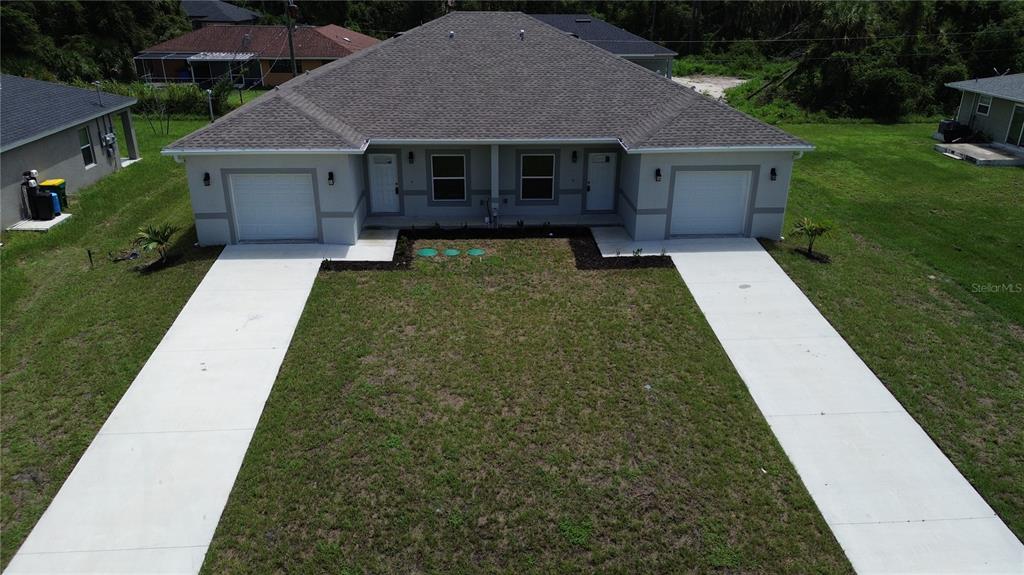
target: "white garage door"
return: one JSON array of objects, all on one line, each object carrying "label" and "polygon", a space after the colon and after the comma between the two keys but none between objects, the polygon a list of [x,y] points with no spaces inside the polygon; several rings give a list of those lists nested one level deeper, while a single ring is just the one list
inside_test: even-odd
[{"label": "white garage door", "polygon": [[671,235],[744,235],[750,191],[750,171],[682,171],[677,173],[674,186],[671,222]]},{"label": "white garage door", "polygon": [[230,178],[231,191],[238,241],[311,240],[317,239],[317,226],[312,177],[308,174],[232,174]]}]

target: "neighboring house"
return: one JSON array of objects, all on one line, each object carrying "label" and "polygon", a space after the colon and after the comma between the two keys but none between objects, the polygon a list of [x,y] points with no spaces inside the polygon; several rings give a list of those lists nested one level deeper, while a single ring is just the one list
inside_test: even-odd
[{"label": "neighboring house", "polygon": [[780,237],[794,157],[812,148],[810,144],[523,14],[512,12],[454,12],[285,84],[165,148],[162,153],[185,163],[199,241],[205,245],[253,241],[300,240],[352,244],[365,226],[447,225],[531,222],[623,225],[638,241],[680,236],[722,235]]},{"label": "neighboring house", "polygon": [[[292,72],[286,26],[209,25],[145,49],[134,58],[138,77],[153,83],[192,82],[207,86],[230,74],[234,85],[255,86],[275,86],[292,79]],[[318,27],[300,26],[293,31],[293,43],[298,73],[305,72],[378,43],[376,39],[336,25],[327,25]]]},{"label": "neighboring house", "polygon": [[628,31],[586,14],[532,14],[533,17],[572,35],[667,77],[671,78],[674,59],[677,53]]},{"label": "neighboring house", "polygon": [[1024,73],[1020,73],[947,83],[946,86],[961,91],[961,102],[955,118],[960,124],[970,127],[974,132],[981,132],[995,144],[1009,147],[1010,151],[1022,152],[1024,147]]},{"label": "neighboring house", "polygon": [[260,17],[259,13],[219,0],[182,0],[181,5],[192,24],[193,29],[198,29],[211,24],[225,24],[230,25],[255,24]]},{"label": "neighboring house", "polygon": [[136,99],[113,94],[2,74],[0,79],[0,176],[3,180],[0,210],[3,229],[29,216],[23,204],[21,186],[23,172],[34,169],[39,172],[39,181],[54,178],[66,179],[67,192],[72,193],[121,168],[120,144],[115,135],[114,121],[117,116],[121,122],[129,159],[137,160],[139,156],[130,110]]}]

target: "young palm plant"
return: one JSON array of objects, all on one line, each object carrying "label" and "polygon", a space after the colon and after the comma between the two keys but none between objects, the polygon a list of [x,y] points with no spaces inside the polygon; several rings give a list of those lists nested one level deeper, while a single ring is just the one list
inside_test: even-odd
[{"label": "young palm plant", "polygon": [[804,217],[796,223],[791,233],[792,235],[806,238],[807,242],[807,248],[806,252],[808,257],[814,258],[813,245],[818,238],[826,235],[831,231],[833,227],[831,223],[826,221],[819,222],[815,221],[808,217]]},{"label": "young palm plant", "polygon": [[155,250],[159,258],[158,262],[165,262],[167,257],[167,251],[170,246],[170,241],[173,236],[179,229],[178,227],[170,224],[163,224],[158,226],[150,225],[139,228],[138,232],[136,236],[135,243],[140,246],[143,251],[150,251]]}]

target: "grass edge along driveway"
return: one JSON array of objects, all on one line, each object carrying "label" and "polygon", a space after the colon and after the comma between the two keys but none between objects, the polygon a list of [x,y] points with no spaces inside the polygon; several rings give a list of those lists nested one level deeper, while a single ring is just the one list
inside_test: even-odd
[{"label": "grass edge along driveway", "polygon": [[1011,289],[985,289],[989,286],[1024,286],[1024,169],[980,167],[933,152],[933,124],[879,125],[786,125],[787,130],[814,143],[818,148],[795,163],[785,230],[803,216],[834,221],[837,231],[815,245],[834,259],[830,265],[815,264],[791,250],[800,243],[790,238],[770,251],[776,260],[1020,539],[1024,537],[1024,435],[1020,429],[1024,407],[1024,292]]}]

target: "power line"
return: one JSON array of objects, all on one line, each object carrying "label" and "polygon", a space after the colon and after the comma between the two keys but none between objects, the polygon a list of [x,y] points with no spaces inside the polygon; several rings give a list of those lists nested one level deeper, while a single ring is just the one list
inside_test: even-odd
[{"label": "power line", "polygon": [[[718,40],[714,39],[702,40],[648,40],[657,43],[765,43],[788,42],[810,42],[844,40],[877,40],[942,36],[954,36],[975,35],[987,33],[1024,31],[1024,28],[1004,28],[999,29],[965,32],[944,32],[921,34],[882,35],[874,36],[852,36],[805,38],[743,39]],[[602,40],[596,40],[602,43],[634,43],[640,40]]]}]

